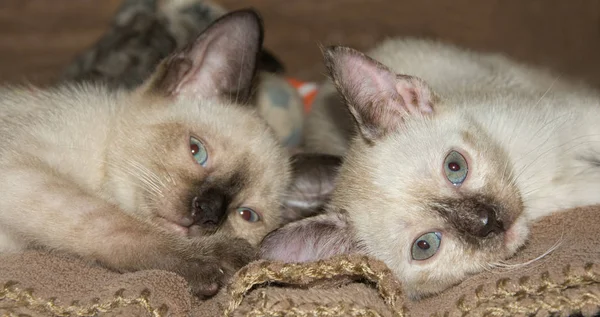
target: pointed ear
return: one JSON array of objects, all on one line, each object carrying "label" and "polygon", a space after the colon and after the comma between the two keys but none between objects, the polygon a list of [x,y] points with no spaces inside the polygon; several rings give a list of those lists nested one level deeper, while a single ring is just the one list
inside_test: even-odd
[{"label": "pointed ear", "polygon": [[342,161],[341,157],[332,155],[304,153],[299,153],[292,157],[293,178],[292,182],[284,199],[283,218],[285,223],[312,216],[322,211],[325,204],[329,199],[334,187],[334,182],[339,167]]},{"label": "pointed ear", "polygon": [[260,254],[262,259],[275,260],[289,263],[314,261],[331,257],[335,255],[349,253],[356,251],[353,235],[348,221],[347,214],[343,212],[330,212],[316,216],[307,218],[302,220],[290,223],[272,232],[264,238],[261,244]]},{"label": "pointed ear", "polygon": [[338,91],[344,99],[347,107],[357,123],[360,133],[367,141],[372,142],[393,131],[404,118],[411,115],[432,113],[434,109],[435,95],[424,81],[416,77],[396,74],[385,66],[362,53],[350,48],[341,46],[334,46],[323,49],[325,63],[330,76]]},{"label": "pointed ear", "polygon": [[225,15],[215,21],[200,34],[195,41],[183,49],[171,55],[161,62],[157,70],[150,80],[149,88],[151,92],[169,96],[184,96],[208,98],[213,97],[227,97],[239,102],[247,101],[251,92],[258,57],[261,49],[263,37],[263,29],[261,20],[257,13],[251,10],[239,10]]}]

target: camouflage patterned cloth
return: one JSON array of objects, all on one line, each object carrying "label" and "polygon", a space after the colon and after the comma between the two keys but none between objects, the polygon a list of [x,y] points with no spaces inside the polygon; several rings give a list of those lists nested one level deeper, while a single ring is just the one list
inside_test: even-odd
[{"label": "camouflage patterned cloth", "polygon": [[[69,81],[101,81],[112,87],[134,88],[150,75],[160,61],[176,49],[184,46],[191,41],[211,23],[228,11],[211,1],[191,0],[124,0],[121,6],[116,12],[109,29],[95,44],[76,58],[74,62],[67,67],[61,79]],[[283,72],[283,65],[271,54],[266,52],[261,55],[259,67],[263,70],[274,72]]]}]

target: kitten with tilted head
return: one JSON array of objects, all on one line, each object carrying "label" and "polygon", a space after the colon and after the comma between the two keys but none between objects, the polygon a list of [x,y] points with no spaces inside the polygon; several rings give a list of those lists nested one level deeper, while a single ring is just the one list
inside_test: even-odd
[{"label": "kitten with tilted head", "polygon": [[[325,60],[333,83],[326,84],[312,115],[307,132],[316,134],[307,140],[307,149],[345,155],[331,199],[324,214],[289,224],[267,236],[262,244],[261,253],[264,258],[294,262],[311,261],[342,253],[360,252],[377,258],[386,263],[402,283],[407,295],[415,299],[437,293],[462,281],[470,275],[499,266],[526,243],[530,225],[538,219],[567,208],[600,203],[600,95],[582,84],[559,80],[549,72],[517,63],[499,55],[476,53],[434,41],[411,39],[396,39],[385,42],[367,56],[348,47],[332,47],[324,50]],[[336,89],[341,97],[334,96]]]},{"label": "kitten with tilted head", "polygon": [[[212,296],[233,272],[256,257],[256,247],[265,235],[283,223],[282,211],[293,210],[298,205],[308,208],[311,202],[297,203],[305,196],[294,194],[293,176],[311,174],[312,166],[296,166],[302,155],[291,162],[271,130],[245,102],[250,98],[257,59],[261,48],[263,31],[261,21],[254,11],[242,10],[225,15],[213,23],[189,45],[165,58],[143,85],[130,91],[109,89],[99,84],[66,85],[49,89],[6,87],[0,94],[0,132],[2,143],[0,150],[0,253],[40,248],[74,254],[121,272],[149,269],[161,269],[176,272],[187,279],[194,294]],[[317,163],[320,156],[310,156]]]}]

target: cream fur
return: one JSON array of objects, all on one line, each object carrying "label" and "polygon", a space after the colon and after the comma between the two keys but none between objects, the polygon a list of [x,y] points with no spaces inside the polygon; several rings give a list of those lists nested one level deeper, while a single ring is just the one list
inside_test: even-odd
[{"label": "cream fur", "polygon": [[[255,248],[264,236],[282,224],[281,205],[292,178],[288,154],[279,144],[273,132],[251,107],[237,102],[249,96],[262,36],[261,22],[255,12],[246,10],[230,13],[215,22],[190,46],[167,57],[144,85],[131,92],[114,91],[92,84],[69,85],[48,89],[6,87],[0,91],[0,184],[0,253],[21,251],[27,248],[37,247],[71,253],[120,271],[159,269],[174,271],[186,277],[194,293],[210,296],[238,269],[256,257]],[[203,166],[194,159],[190,142],[192,137],[199,140],[207,150],[208,158]],[[242,206],[257,211],[258,217],[244,218],[239,211]]]},{"label": "cream fur", "polygon": [[[334,92],[332,83],[326,83],[306,129],[308,149],[346,155],[328,212],[347,212],[357,241],[363,251],[384,261],[399,277],[408,295],[416,298],[438,292],[463,280],[470,274],[494,267],[512,254],[527,241],[529,223],[564,208],[600,203],[600,124],[600,99],[595,92],[582,85],[565,81],[546,71],[519,64],[499,55],[475,53],[437,42],[413,39],[394,39],[384,43],[368,54],[396,73],[419,77],[427,83],[440,99],[435,102],[433,115],[406,115],[395,130],[370,144],[356,132],[350,117],[340,103],[326,103]],[[457,236],[452,225],[438,213],[430,210],[434,199],[458,198],[477,193],[491,195],[507,206],[513,222],[493,248],[470,248]],[[446,180],[442,168],[445,156],[452,148],[461,151],[469,162],[469,176],[458,190]],[[442,232],[443,238],[437,254],[424,262],[411,259],[411,245],[421,234],[437,230]]]},{"label": "cream fur", "polygon": [[[249,109],[219,101],[183,99],[171,104],[169,100],[125,93],[115,94],[94,86],[79,86],[49,90],[3,89],[0,104],[0,121],[3,144],[0,153],[3,189],[0,193],[0,228],[3,237],[0,250],[18,249],[17,245],[39,244],[61,249],[73,244],[80,244],[91,253],[101,237],[84,239],[70,230],[70,226],[82,226],[87,213],[94,213],[93,206],[100,208],[115,208],[98,200],[104,200],[136,218],[152,223],[158,221],[155,216],[176,217],[177,211],[148,206],[144,200],[148,190],[146,180],[160,187],[163,206],[169,206],[168,200],[180,199],[180,191],[186,190],[187,178],[194,175],[202,176],[201,167],[194,163],[186,150],[188,135],[171,135],[157,130],[161,125],[176,124],[206,140],[213,177],[240,169],[242,160],[244,172],[249,176],[249,183],[240,196],[245,198],[237,203],[241,206],[251,206],[262,214],[264,221],[256,224],[247,223],[232,214],[223,230],[257,244],[264,235],[279,225],[279,204],[289,178],[288,159],[267,126]],[[135,170],[136,166],[131,164],[137,164],[148,170]],[[150,165],[160,159],[162,166]]]}]

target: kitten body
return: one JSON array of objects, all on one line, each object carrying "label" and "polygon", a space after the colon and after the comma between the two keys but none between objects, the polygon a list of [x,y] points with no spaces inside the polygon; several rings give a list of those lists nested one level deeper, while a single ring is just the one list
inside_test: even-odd
[{"label": "kitten body", "polygon": [[[262,257],[287,261],[307,261],[347,252],[362,252],[383,260],[402,282],[408,296],[418,298],[439,292],[463,280],[471,274],[495,267],[526,243],[529,227],[535,220],[566,208],[600,203],[600,128],[596,123],[600,117],[600,96],[583,85],[559,80],[549,72],[518,64],[498,55],[478,54],[431,41],[410,39],[389,41],[372,52],[382,63],[349,48],[335,47],[325,50],[325,59],[334,83],[349,111],[344,124],[353,128],[345,130],[335,128],[335,118],[327,129],[319,131],[322,142],[311,149],[317,150],[332,144],[337,147],[334,154],[345,155],[326,214],[290,224],[266,237],[262,245]],[[318,121],[327,117],[327,111],[316,108]],[[343,114],[336,104],[327,104]]]},{"label": "kitten body", "polygon": [[224,16],[213,23],[189,45],[167,57],[145,83],[132,91],[115,90],[92,84],[69,85],[45,90],[34,88],[4,88],[0,93],[0,133],[3,145],[0,149],[0,181],[3,185],[0,191],[0,253],[21,251],[27,248],[43,248],[75,254],[121,272],[145,269],[165,269],[181,274],[188,280],[193,291],[201,295],[212,296],[234,271],[256,257],[255,247],[264,236],[282,223],[280,207],[291,181],[291,171],[287,154],[279,145],[272,131],[244,101],[250,99],[257,58],[262,44],[262,27],[260,19],[253,11],[241,10]]}]

